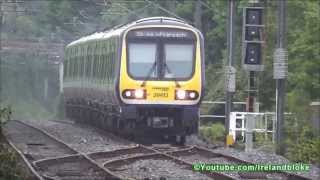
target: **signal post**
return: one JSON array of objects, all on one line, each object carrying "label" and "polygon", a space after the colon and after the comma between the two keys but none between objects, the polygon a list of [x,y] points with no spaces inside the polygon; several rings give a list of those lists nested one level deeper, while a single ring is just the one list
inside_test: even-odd
[{"label": "signal post", "polygon": [[263,71],[264,67],[262,57],[263,52],[262,51],[262,46],[264,42],[263,40],[264,22],[263,14],[264,8],[262,7],[257,7],[255,2],[254,6],[249,7],[245,7],[243,11],[243,20],[242,43],[242,67],[249,72],[249,79],[248,83],[249,87],[248,89],[247,108],[246,106],[247,112],[253,112],[254,110],[255,98],[257,94],[257,88],[255,80],[255,72]]},{"label": "signal post", "polygon": [[[242,67],[247,70],[249,75],[248,82],[248,94],[246,106],[246,112],[255,112],[254,106],[258,89],[255,78],[255,73],[259,72],[264,70],[263,59],[263,33],[265,28],[263,15],[264,13],[264,8],[259,5],[258,1],[251,1],[252,6],[243,8],[243,18],[242,41]],[[246,118],[246,125],[247,129],[246,134],[246,151],[250,151],[252,148],[253,133],[252,129],[254,129],[255,120],[253,116],[248,115]]]}]

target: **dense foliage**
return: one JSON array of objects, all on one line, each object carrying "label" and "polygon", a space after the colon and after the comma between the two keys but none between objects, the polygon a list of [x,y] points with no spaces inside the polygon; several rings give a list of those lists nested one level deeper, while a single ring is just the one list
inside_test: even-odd
[{"label": "dense foliage", "polygon": [[220,143],[222,144],[224,143],[225,135],[225,129],[223,124],[217,123],[213,123],[215,124],[211,124],[204,126],[200,127],[200,136],[205,140],[211,143],[215,143],[216,144]]},{"label": "dense foliage", "polygon": [[[226,29],[227,1],[213,0],[112,0],[105,1],[101,0],[88,1],[84,0],[71,1],[67,0],[26,1],[21,0],[22,3],[4,3],[7,1],[14,2],[14,0],[5,0],[1,8],[8,11],[4,13],[3,31],[2,36],[4,40],[21,39],[31,39],[42,42],[54,42],[67,43],[91,32],[106,29],[144,17],[157,16],[164,16],[179,17],[194,24],[198,24],[205,37],[206,71],[206,100],[212,100],[219,101],[224,99],[224,75],[223,66],[227,63],[226,52]],[[286,89],[286,111],[294,114],[294,121],[289,120],[287,128],[287,143],[294,145],[289,147],[300,152],[309,154],[310,148],[304,148],[306,143],[313,147],[319,144],[313,137],[307,141],[299,140],[307,137],[303,133],[304,124],[310,120],[310,102],[320,100],[320,89],[320,9],[318,0],[288,0],[287,39],[289,58],[289,74]],[[1,84],[3,85],[1,93],[1,104],[13,104],[13,112],[19,112],[20,117],[29,116],[47,117],[56,111],[54,107],[59,99],[57,80],[57,69],[48,64],[48,56],[35,53],[19,54],[2,54],[2,67]],[[265,71],[258,74],[258,84],[259,88],[258,99],[261,104],[261,111],[275,111],[275,83],[272,70],[273,54],[276,42],[276,1],[266,1],[266,21],[264,57]],[[248,0],[237,1],[235,25],[236,29],[234,65],[237,69],[237,91],[234,96],[234,101],[244,101],[247,94],[247,73],[241,69],[241,43],[242,7],[248,6]],[[49,95],[45,101],[43,94],[44,88],[43,82],[45,77],[49,77]],[[201,22],[195,22],[197,12],[196,3],[201,3],[202,16],[200,18]],[[313,157],[299,156],[299,160],[313,160]],[[25,13],[15,13],[14,10],[21,11]],[[296,153],[289,150],[290,154]]]},{"label": "dense foliage", "polygon": [[10,120],[11,113],[11,109],[10,107],[6,107],[4,108],[0,108],[0,180],[21,180],[26,178],[20,167],[18,167],[18,162],[16,158],[16,154],[10,149],[5,141],[4,142],[2,128],[5,123],[9,120]]},{"label": "dense foliage", "polygon": [[2,129],[3,125],[9,120],[10,120],[11,115],[12,111],[11,113],[11,107],[7,107],[3,108],[0,107],[0,139],[1,139],[3,135],[2,132],[3,134]]},{"label": "dense foliage", "polygon": [[18,165],[18,161],[14,152],[8,148],[7,144],[6,144],[0,140],[0,180],[22,180],[27,179],[26,175],[25,174]]}]

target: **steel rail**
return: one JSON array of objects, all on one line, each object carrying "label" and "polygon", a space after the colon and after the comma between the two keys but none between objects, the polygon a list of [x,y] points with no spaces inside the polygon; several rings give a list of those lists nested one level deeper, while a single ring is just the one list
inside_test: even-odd
[{"label": "steel rail", "polygon": [[[122,178],[105,168],[100,165],[93,160],[87,155],[76,150],[70,146],[59,139],[50,134],[46,131],[31,125],[21,121],[17,120],[12,120],[15,121],[31,128],[39,132],[40,132],[58,143],[63,145],[73,151],[78,155],[85,158],[85,159],[93,165],[97,167],[106,173],[111,176],[113,176],[114,179],[122,179]],[[60,159],[68,157],[70,157],[71,156],[67,156],[60,158],[61,157],[54,158],[49,159],[51,160],[56,159]],[[39,159],[38,161],[40,161]],[[44,162],[43,160],[42,162]]]}]

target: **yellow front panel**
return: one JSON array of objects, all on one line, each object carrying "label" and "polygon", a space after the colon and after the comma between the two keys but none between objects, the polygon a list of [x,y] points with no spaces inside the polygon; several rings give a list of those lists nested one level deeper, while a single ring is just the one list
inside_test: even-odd
[{"label": "yellow front panel", "polygon": [[[146,81],[145,86],[141,87],[143,81],[139,80],[135,80],[129,77],[127,73],[127,49],[126,45],[125,40],[126,35],[124,35],[122,46],[122,52],[121,63],[119,89],[121,94],[126,89],[146,89],[147,93],[146,99],[142,100],[129,100],[122,97],[121,98],[125,103],[132,104],[164,104],[194,104],[198,103],[199,99],[201,96],[201,53],[200,48],[199,37],[197,33],[195,33],[197,38],[196,45],[195,64],[195,68],[193,76],[189,80],[185,81],[177,81],[181,87],[177,88],[174,80],[166,81],[149,81],[151,80]],[[199,94],[199,98],[196,100],[190,101],[192,100],[175,100],[175,89],[190,90],[196,90]],[[140,28],[145,28],[149,26],[145,26]],[[163,27],[162,25],[158,27]],[[193,30],[185,28],[188,30]]]}]

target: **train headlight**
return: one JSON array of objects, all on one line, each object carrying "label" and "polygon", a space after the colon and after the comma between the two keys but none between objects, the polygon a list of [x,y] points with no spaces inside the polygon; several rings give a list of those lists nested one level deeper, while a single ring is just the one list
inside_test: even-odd
[{"label": "train headlight", "polygon": [[134,99],[134,90],[130,89],[126,89],[128,90],[124,90],[122,93],[122,96],[125,98],[130,99]]},{"label": "train headlight", "polygon": [[176,91],[175,99],[178,100],[194,100],[198,98],[199,96],[198,92],[193,90],[179,90],[181,89],[177,90]]},{"label": "train headlight", "polygon": [[193,99],[196,97],[196,93],[194,92],[190,92],[189,95],[190,98]]},{"label": "train headlight", "polygon": [[142,89],[127,89],[122,92],[122,97],[126,98],[127,99],[145,99],[146,97],[146,90]]},{"label": "train headlight", "polygon": [[131,97],[132,96],[132,92],[130,91],[125,91],[124,95],[125,93],[125,97]]},{"label": "train headlight", "polygon": [[199,97],[199,93],[196,91],[191,90],[187,90],[187,94],[188,98],[186,99],[190,100],[194,100],[198,98]]},{"label": "train headlight", "polygon": [[136,91],[135,89],[135,94],[134,92],[135,98],[140,99],[144,98],[145,94],[145,91],[141,89],[137,89]]},{"label": "train headlight", "polygon": [[186,98],[186,91],[184,90],[177,90],[176,93],[176,99],[182,100]]}]

